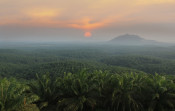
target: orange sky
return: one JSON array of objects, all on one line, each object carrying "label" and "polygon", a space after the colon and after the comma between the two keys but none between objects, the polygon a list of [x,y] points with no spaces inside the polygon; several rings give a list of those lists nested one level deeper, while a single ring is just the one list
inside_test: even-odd
[{"label": "orange sky", "polygon": [[175,0],[0,0],[0,27],[7,26],[37,27],[56,28],[69,28],[81,30],[84,32],[91,32],[102,28],[122,26],[128,27],[128,25],[139,24],[155,23],[157,24],[162,23],[175,24]]}]

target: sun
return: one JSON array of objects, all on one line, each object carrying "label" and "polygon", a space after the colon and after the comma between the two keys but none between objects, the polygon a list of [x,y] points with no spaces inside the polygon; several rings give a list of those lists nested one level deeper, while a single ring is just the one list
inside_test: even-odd
[{"label": "sun", "polygon": [[91,37],[92,36],[91,32],[85,32],[84,36],[87,37]]}]

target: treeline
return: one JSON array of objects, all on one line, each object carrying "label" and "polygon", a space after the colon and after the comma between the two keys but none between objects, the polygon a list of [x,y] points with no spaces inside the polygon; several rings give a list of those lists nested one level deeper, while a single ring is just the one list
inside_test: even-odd
[{"label": "treeline", "polygon": [[9,78],[10,77],[14,77],[18,79],[24,79],[28,80],[33,79],[35,78],[35,74],[37,73],[40,75],[44,74],[45,73],[50,73],[52,77],[53,76],[63,76],[64,73],[69,73],[67,72],[76,73],[83,69],[89,69],[89,72],[93,72],[95,70],[100,70],[104,71],[107,70],[111,73],[115,73],[132,72],[141,72],[141,71],[129,68],[114,66],[109,66],[105,64],[99,63],[95,61],[79,60],[70,60],[64,59],[66,60],[59,60],[55,62],[37,63],[24,65],[24,64],[5,63],[0,63],[0,77],[5,77]]},{"label": "treeline", "polygon": [[157,73],[162,74],[170,74],[175,75],[175,70],[174,51],[173,47],[163,47],[165,48],[157,47],[122,47],[112,46],[108,47],[104,46],[96,46],[92,47],[88,46],[79,47],[71,46],[62,46],[58,47],[51,47],[44,48],[40,47],[32,48],[34,47],[28,48],[4,49],[0,49],[0,77],[12,77],[28,79],[33,79],[36,73],[41,74],[49,72],[51,75],[62,76],[62,74],[70,72],[72,73],[76,73],[80,70],[85,68],[93,70],[103,70],[101,71],[107,70],[112,73],[129,72],[143,72],[151,74]]},{"label": "treeline", "polygon": [[125,67],[133,69],[135,69],[148,73],[152,74],[156,73],[163,74],[173,74],[174,76],[175,72],[175,61],[173,60],[164,59],[156,57],[150,56],[133,55],[128,55],[130,56],[119,56],[107,57],[100,60],[103,63],[108,65],[117,66]]},{"label": "treeline", "polygon": [[19,82],[12,78],[10,79],[0,79],[0,111],[29,111],[31,110],[36,111],[73,111],[172,111],[175,107],[175,76],[168,76],[155,74],[155,75],[140,73],[130,73],[112,74],[108,72],[98,71],[90,72],[83,70],[75,74],[69,73],[65,74],[61,77],[53,77],[48,74],[42,75],[36,75],[36,80],[29,82]]}]

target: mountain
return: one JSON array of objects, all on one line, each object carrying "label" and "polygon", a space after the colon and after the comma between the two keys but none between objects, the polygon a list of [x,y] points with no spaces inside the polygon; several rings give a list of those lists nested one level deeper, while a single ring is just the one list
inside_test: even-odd
[{"label": "mountain", "polygon": [[136,35],[124,34],[126,35],[121,35],[109,41],[109,43],[115,44],[118,45],[157,45],[162,44],[158,42],[153,40],[147,40],[143,38],[139,37],[141,36]]}]

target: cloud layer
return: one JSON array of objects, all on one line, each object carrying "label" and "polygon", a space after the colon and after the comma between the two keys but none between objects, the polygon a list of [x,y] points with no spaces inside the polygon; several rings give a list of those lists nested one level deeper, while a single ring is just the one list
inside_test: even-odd
[{"label": "cloud layer", "polygon": [[[44,35],[41,33],[44,31],[48,32],[47,36],[53,36],[52,39],[60,39],[64,36],[66,36],[70,39],[80,39],[82,34],[86,32],[91,32],[93,37],[98,40],[109,40],[112,36],[116,36],[122,33],[137,33],[142,35],[148,38],[158,39],[161,41],[168,40],[164,38],[165,34],[170,39],[175,36],[173,33],[172,28],[175,28],[175,0],[63,0],[14,0],[0,0],[0,37],[5,40],[6,38],[13,40],[27,36],[36,36],[40,39],[45,36],[45,41],[52,38],[48,38]],[[70,35],[66,33],[69,31]],[[162,30],[164,32],[158,32]],[[161,37],[155,37],[159,35]],[[55,29],[52,31],[53,27]],[[37,29],[37,33],[35,32]]]}]

